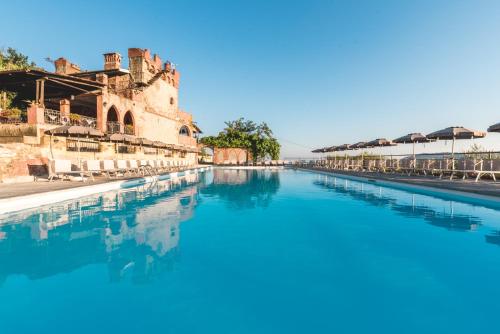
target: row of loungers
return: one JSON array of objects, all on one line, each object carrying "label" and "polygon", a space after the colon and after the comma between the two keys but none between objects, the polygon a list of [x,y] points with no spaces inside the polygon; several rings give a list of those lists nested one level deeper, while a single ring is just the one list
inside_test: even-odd
[{"label": "row of loungers", "polygon": [[409,159],[338,159],[336,160],[316,160],[299,163],[311,167],[323,168],[335,170],[348,170],[361,172],[366,171],[370,172],[393,173],[404,173],[408,175],[416,174],[427,175],[433,175],[440,178],[449,177],[450,180],[459,177],[463,179],[470,177],[474,177],[476,182],[484,176],[488,175],[496,182],[496,174],[500,174],[500,159],[419,159],[415,160]]},{"label": "row of loungers", "polygon": [[275,160],[260,162],[252,163],[254,162],[247,162],[242,164],[237,162],[238,161],[225,160],[222,165],[232,165],[236,166],[240,165],[251,166],[288,166],[292,165],[292,162],[287,160]]},{"label": "row of loungers", "polygon": [[82,160],[82,168],[77,168],[72,164],[71,160],[65,160],[55,159],[49,161],[49,175],[48,180],[51,181],[55,178],[64,179],[70,176],[80,176],[81,180],[85,181],[87,177],[94,180],[94,175],[104,175],[110,178],[124,176],[137,176],[156,175],[163,172],[177,171],[183,169],[188,168],[193,166],[188,161],[180,160]]}]

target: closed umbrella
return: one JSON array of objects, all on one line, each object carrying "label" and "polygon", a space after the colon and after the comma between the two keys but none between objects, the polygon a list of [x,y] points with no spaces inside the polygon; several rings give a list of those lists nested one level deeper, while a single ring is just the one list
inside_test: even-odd
[{"label": "closed umbrella", "polygon": [[467,139],[482,138],[486,136],[485,132],[467,129],[463,127],[456,126],[454,127],[450,127],[440,130],[431,133],[426,136],[428,139],[437,140],[452,140],[452,160],[454,160],[455,148],[455,140],[460,139]]}]

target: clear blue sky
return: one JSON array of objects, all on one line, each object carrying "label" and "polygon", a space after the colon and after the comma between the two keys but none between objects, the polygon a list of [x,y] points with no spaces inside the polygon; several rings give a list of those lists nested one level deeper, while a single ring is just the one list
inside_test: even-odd
[{"label": "clear blue sky", "polygon": [[426,133],[451,125],[460,125],[484,130],[487,126],[500,121],[500,1],[473,0],[365,1],[200,1],[70,1],[10,1],[2,4],[0,47],[11,46],[30,56],[38,64],[51,69],[51,64],[45,62],[43,58],[64,56],[88,70],[103,67],[102,52],[117,51],[125,55],[128,47],[148,48],[177,64],[181,74],[181,107],[193,113],[206,134],[216,134],[223,126],[223,121],[243,116],[256,121],[268,121],[283,145],[283,156],[308,156],[310,148],[384,137],[392,138],[414,131]]}]

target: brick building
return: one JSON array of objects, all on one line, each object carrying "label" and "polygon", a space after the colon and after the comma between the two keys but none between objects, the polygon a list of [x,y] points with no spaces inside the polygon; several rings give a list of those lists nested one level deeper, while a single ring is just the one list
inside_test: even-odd
[{"label": "brick building", "polygon": [[[113,158],[117,154],[127,154],[126,158],[141,158],[145,155],[154,154],[173,159],[187,160],[192,164],[196,163],[198,151],[196,137],[201,131],[194,121],[192,115],[179,108],[179,92],[180,74],[170,62],[163,62],[158,55],[152,55],[148,49],[128,48],[128,69],[122,68],[122,56],[118,53],[105,53],[103,61],[103,68],[98,70],[85,71],[65,58],[54,60],[55,72],[40,70],[16,70],[0,72],[0,91],[16,92],[18,100],[32,101],[27,110],[25,119],[15,119],[4,117],[0,108],[0,142],[5,157],[11,155],[16,158],[15,165],[23,164],[23,159],[32,160],[48,158],[48,139],[45,131],[61,125],[80,125],[93,127],[108,135],[119,133],[146,139],[142,142],[151,144],[134,147],[125,143],[120,145],[102,140],[89,143],[84,151],[92,154],[93,158]],[[56,144],[52,143],[50,154],[52,158],[73,158],[71,139],[60,138]],[[30,157],[25,156],[19,151],[30,151]],[[0,162],[0,181],[2,177],[2,167]],[[27,149],[20,144],[30,145]]]}]

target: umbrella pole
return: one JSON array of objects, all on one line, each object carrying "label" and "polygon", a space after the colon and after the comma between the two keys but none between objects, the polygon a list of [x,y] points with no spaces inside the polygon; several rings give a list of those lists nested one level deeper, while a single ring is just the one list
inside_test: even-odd
[{"label": "umbrella pole", "polygon": [[455,168],[455,160],[454,156],[455,152],[455,136],[453,136],[452,143],[452,170],[456,169]]},{"label": "umbrella pole", "polygon": [[78,153],[78,162],[79,168],[81,171],[82,167],[80,153],[80,138],[78,135],[77,139]]},{"label": "umbrella pole", "polygon": [[415,147],[415,140],[413,143],[412,156],[413,154],[414,172],[416,169],[416,162]]},{"label": "umbrella pole", "polygon": [[50,139],[50,150],[52,161],[54,158],[53,151],[52,147],[53,135],[51,132]]}]

